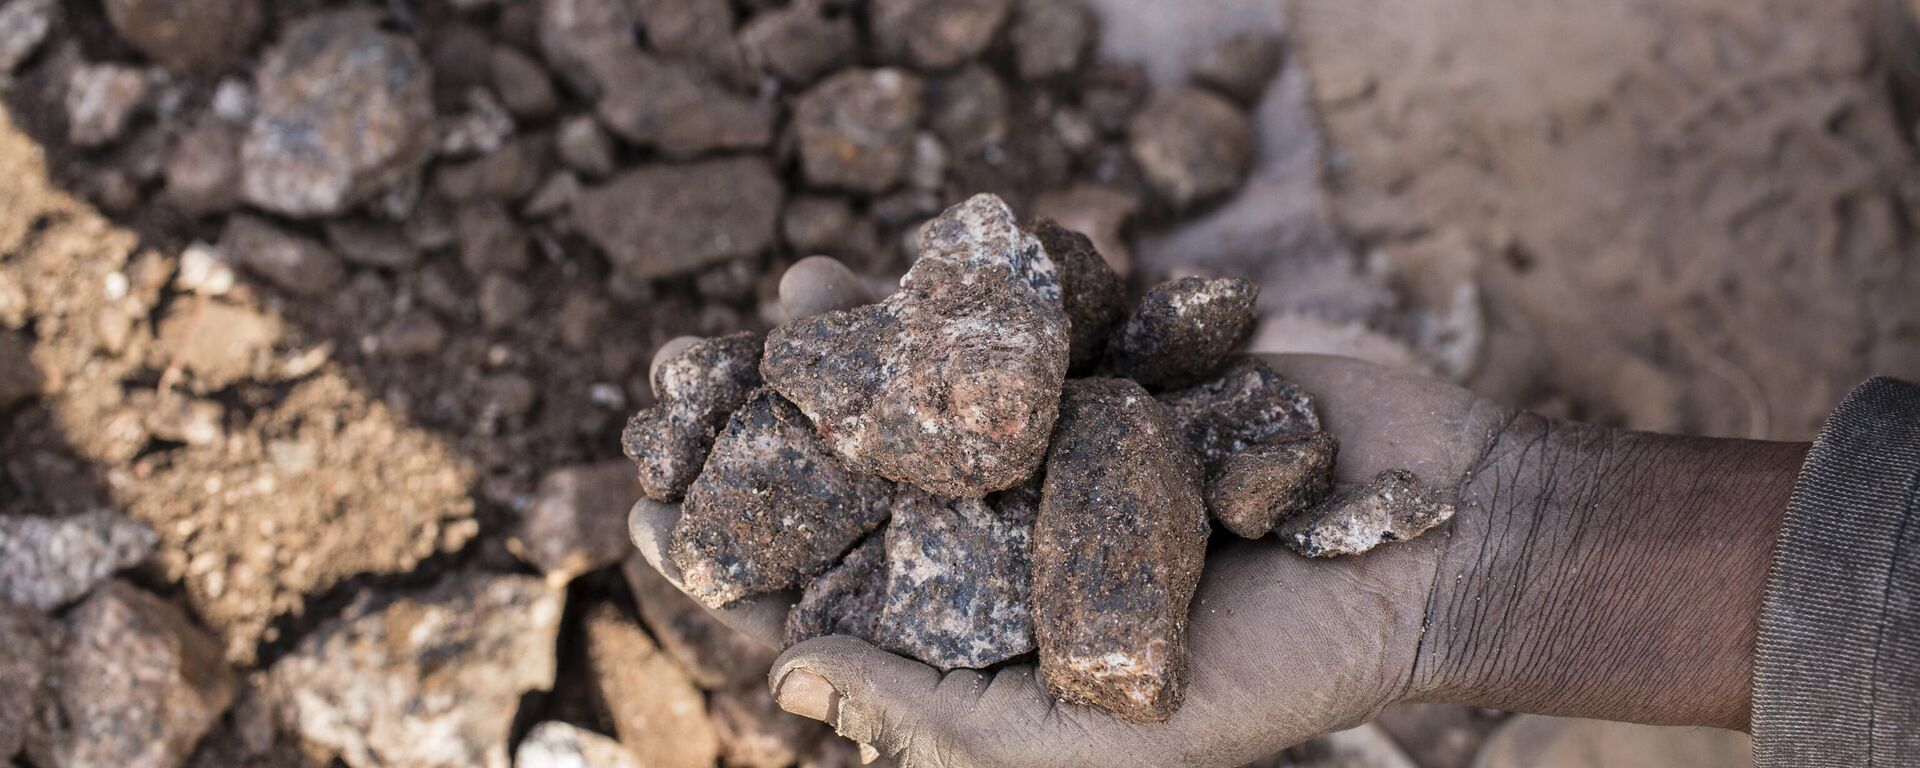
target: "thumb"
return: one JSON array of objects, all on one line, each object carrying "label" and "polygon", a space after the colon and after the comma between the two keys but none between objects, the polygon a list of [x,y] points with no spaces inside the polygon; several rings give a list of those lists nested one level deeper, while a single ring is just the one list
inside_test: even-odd
[{"label": "thumb", "polygon": [[876,648],[863,640],[846,636],[827,636],[793,646],[775,662],[769,676],[778,704],[789,712],[825,722],[843,736],[872,747],[909,765],[903,758],[911,745],[932,735],[925,732],[930,713],[947,707],[943,683],[949,680],[965,684],[965,677],[983,682],[985,675],[963,670],[945,676],[929,666]]}]

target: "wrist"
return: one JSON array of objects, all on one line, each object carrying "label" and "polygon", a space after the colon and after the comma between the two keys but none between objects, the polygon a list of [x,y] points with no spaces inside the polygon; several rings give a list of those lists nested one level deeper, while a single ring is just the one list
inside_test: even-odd
[{"label": "wrist", "polygon": [[1522,413],[1508,422],[1463,485],[1453,533],[1442,552],[1414,674],[1413,696],[1539,713],[1646,722],[1743,728],[1748,723],[1753,645],[1771,551],[1806,444],[1666,436],[1558,422]]}]

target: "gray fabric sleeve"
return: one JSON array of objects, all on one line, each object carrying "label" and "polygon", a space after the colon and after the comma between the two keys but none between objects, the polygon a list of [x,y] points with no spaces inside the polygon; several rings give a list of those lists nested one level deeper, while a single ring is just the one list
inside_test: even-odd
[{"label": "gray fabric sleeve", "polygon": [[1758,768],[1806,768],[1920,765],[1920,494],[1920,385],[1879,377],[1858,386],[1830,416],[1801,471],[1774,555],[1764,600],[1754,674],[1752,724]]}]

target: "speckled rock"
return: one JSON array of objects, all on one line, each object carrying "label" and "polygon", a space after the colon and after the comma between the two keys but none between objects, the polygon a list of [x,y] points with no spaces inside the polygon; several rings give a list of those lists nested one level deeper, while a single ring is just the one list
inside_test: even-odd
[{"label": "speckled rock", "polygon": [[59,0],[13,0],[0,6],[0,73],[10,73],[34,54],[46,39],[60,15]]},{"label": "speckled rock", "polygon": [[1254,327],[1254,307],[1260,290],[1256,284],[1241,278],[1210,279],[1189,277],[1162,283],[1150,289],[1108,344],[1108,361],[1114,370],[1152,389],[1182,388],[1207,379],[1247,340]]},{"label": "speckled rock", "polygon": [[398,765],[454,765],[507,768],[507,739],[524,693],[553,687],[555,672],[555,651],[564,595],[535,577],[455,572],[427,591],[393,594],[363,593],[339,618],[326,622],[271,668],[268,695],[284,724],[316,754],[335,754],[352,768]]},{"label": "speckled rock", "polygon": [[265,20],[259,0],[107,0],[104,4],[107,17],[115,32],[138,50],[171,69],[192,74],[212,75],[228,68],[257,41]]},{"label": "speckled rock", "polygon": [[557,468],[547,473],[540,482],[533,502],[520,512],[519,520],[508,541],[508,547],[518,556],[552,579],[562,582],[620,561],[632,551],[626,536],[628,511],[640,493],[627,462],[615,460]]},{"label": "speckled rock", "polygon": [[858,41],[858,34],[850,18],[829,19],[812,3],[794,3],[787,6],[768,9],[756,14],[740,31],[739,40],[747,61],[758,70],[792,83],[807,83],[846,64],[852,57]]},{"label": "speckled rock", "polygon": [[776,654],[773,650],[727,626],[669,582],[637,554],[622,563],[622,572],[639,608],[640,616],[655,640],[697,686],[712,690],[762,681]]},{"label": "speckled rock", "polygon": [[763,158],[741,157],[674,165],[644,165],[601,185],[583,190],[572,205],[573,227],[607,254],[610,260],[630,278],[649,280],[732,260],[756,256],[773,244],[784,192],[770,165]]},{"label": "speckled rock", "polygon": [[1387,470],[1365,485],[1339,489],[1321,504],[1283,524],[1280,529],[1281,540],[1290,548],[1307,557],[1329,557],[1364,553],[1383,543],[1410,540],[1451,519],[1456,506],[1443,500],[1440,493],[1407,470]]},{"label": "speckled rock", "polygon": [[714,442],[729,417],[761,383],[759,371],[762,343],[758,333],[745,332],[702,340],[654,368],[652,385],[658,404],[635,414],[622,433],[623,450],[638,469],[641,487],[648,497],[660,501],[678,501],[699,473]]},{"label": "speckled rock", "polygon": [[888,190],[904,178],[913,154],[914,132],[922,117],[925,86],[918,77],[898,69],[849,69],[830,76],[801,96],[794,107],[793,126],[803,173],[810,185],[874,194]]},{"label": "speckled rock", "polygon": [[1030,609],[1031,573],[1029,546],[1038,505],[1038,488],[1020,487],[982,499],[944,499],[905,487],[894,503],[893,515],[884,536],[886,585],[884,605],[873,638],[878,645],[941,669],[984,668],[1031,651],[1034,646]]},{"label": "speckled rock", "polygon": [[720,742],[723,764],[729,768],[789,768],[826,733],[820,723],[788,713],[779,707],[764,681],[754,681],[748,684],[714,692],[710,697],[709,707],[714,727]]},{"label": "speckled rock", "polygon": [[304,18],[290,25],[264,56],[256,76],[259,105],[242,148],[242,194],[247,203],[291,217],[328,217],[392,188],[413,185],[434,144],[431,70],[411,39],[380,30],[378,12],[342,11]]},{"label": "speckled rock", "polygon": [[925,70],[947,69],[980,55],[992,42],[1010,15],[1012,0],[872,0],[869,4],[869,25],[881,55],[890,61],[904,62]]},{"label": "speckled rock", "polygon": [[547,721],[533,727],[515,752],[514,768],[643,768],[642,764],[612,738],[560,721]]},{"label": "speckled rock", "polygon": [[853,469],[912,484],[936,495],[975,498],[1025,482],[1043,460],[1068,362],[1068,327],[1055,268],[1037,239],[1019,229],[1006,205],[995,196],[981,194],[947,210],[919,231],[919,259],[902,280],[900,290],[879,304],[819,315],[777,328],[768,337],[762,377],[806,413],[835,452]]},{"label": "speckled rock", "polygon": [[113,573],[140,563],[151,554],[159,538],[147,525],[110,510],[96,510],[71,517],[0,516],[0,600],[49,612],[81,597]]},{"label": "speckled rock", "polygon": [[1253,446],[1233,455],[1206,484],[1207,507],[1216,520],[1236,535],[1251,539],[1263,538],[1277,525],[1303,512],[1323,499],[1332,489],[1332,469],[1337,455],[1337,443],[1327,432],[1312,431]]},{"label": "speckled rock", "polygon": [[584,622],[588,665],[595,688],[622,746],[648,768],[711,768],[718,758],[719,745],[701,693],[631,619],[606,604],[589,611]]},{"label": "speckled rock", "polygon": [[1042,679],[1051,693],[1062,700],[1099,707],[1131,722],[1159,722],[1170,716],[1183,701],[1187,682],[1187,613],[1202,570],[1209,529],[1201,496],[1200,471],[1164,408],[1136,383],[1121,379],[1083,379],[1068,383],[1050,452],[1033,543],[1033,617]]},{"label": "speckled rock", "polygon": [[140,69],[117,64],[85,64],[74,69],[69,78],[65,106],[69,141],[80,147],[96,147],[115,141],[122,135],[148,92],[148,78]]},{"label": "speckled rock", "polygon": [[1320,430],[1316,398],[1278,374],[1259,357],[1238,356],[1212,379],[1187,389],[1162,393],[1159,398],[1183,433],[1209,476],[1218,474],[1231,457],[1251,447],[1282,437]]},{"label": "speckled rock", "polygon": [[1225,38],[1196,63],[1190,76],[1195,83],[1211,88],[1243,105],[1252,105],[1258,101],[1281,66],[1282,58],[1282,43],[1278,36],[1266,30],[1247,30]]},{"label": "speckled rock", "polygon": [[1179,87],[1155,92],[1128,123],[1130,153],[1148,183],[1172,208],[1183,209],[1218,198],[1237,188],[1246,178],[1257,142],[1250,118],[1232,102],[1212,92],[1192,87]]},{"label": "speckled rock", "polygon": [[1096,41],[1098,29],[1094,13],[1080,0],[1018,0],[1010,33],[1017,72],[1024,80],[1045,80],[1070,74],[1077,70]]},{"label": "speckled rock", "polygon": [[810,583],[787,617],[784,639],[789,646],[817,637],[832,635],[847,635],[873,641],[877,636],[877,625],[886,602],[886,550],[883,535],[870,537],[853,550],[837,565]]},{"label": "speckled rock", "polygon": [[884,521],[895,490],[889,482],[850,471],[828,448],[799,409],[768,389],[760,389],[735,412],[685,499],[681,518],[672,531],[669,553],[689,594],[710,607],[722,607],[748,595],[796,587],[830,567],[845,552]]},{"label": "speckled rock", "polygon": [[1108,336],[1124,315],[1125,283],[1095,248],[1087,236],[1067,229],[1048,219],[1035,226],[1034,232],[1058,270],[1064,308],[1069,321],[1070,370],[1082,370],[1097,362],[1105,348]]},{"label": "speckled rock", "polygon": [[201,738],[223,715],[239,691],[239,681],[222,660],[220,645],[203,629],[195,625],[181,608],[124,582],[104,585],[66,616],[65,641],[47,685],[55,712],[46,721],[51,724],[42,755],[30,744],[29,755],[36,764],[60,766],[126,766],[130,768],[170,768],[184,762]]},{"label": "speckled rock", "polygon": [[7,683],[0,686],[0,761],[16,755],[26,743],[30,732],[37,729],[36,718],[47,692],[45,687],[59,643],[58,625],[35,611],[0,600],[0,679]]}]

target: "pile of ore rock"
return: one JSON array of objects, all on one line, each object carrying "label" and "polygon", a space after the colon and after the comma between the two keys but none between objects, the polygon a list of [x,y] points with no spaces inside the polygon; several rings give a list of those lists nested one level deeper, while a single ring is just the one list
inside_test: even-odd
[{"label": "pile of ore rock", "polygon": [[1367,485],[1334,488],[1335,441],[1321,426],[1313,398],[1256,358],[1235,356],[1253,328],[1256,288],[1245,280],[1185,278],[1156,285],[1128,312],[1122,282],[1085,237],[1047,221],[1024,231],[1002,199],[984,193],[952,207],[920,229],[917,261],[894,294],[879,303],[797,319],[760,336],[748,333],[699,341],[660,362],[653,377],[661,403],[634,416],[624,438],[651,502],[680,504],[665,568],[676,585],[709,607],[722,608],[751,595],[802,589],[785,627],[788,644],[827,634],[853,635],[942,669],[989,667],[1037,651],[1040,674],[1054,695],[1135,721],[1162,721],[1179,707],[1185,683],[1187,610],[1203,569],[1211,517],[1234,534],[1257,539],[1275,531],[1291,549],[1311,557],[1358,554],[1383,542],[1410,539],[1452,517],[1453,508],[1406,471],[1387,471]]}]

